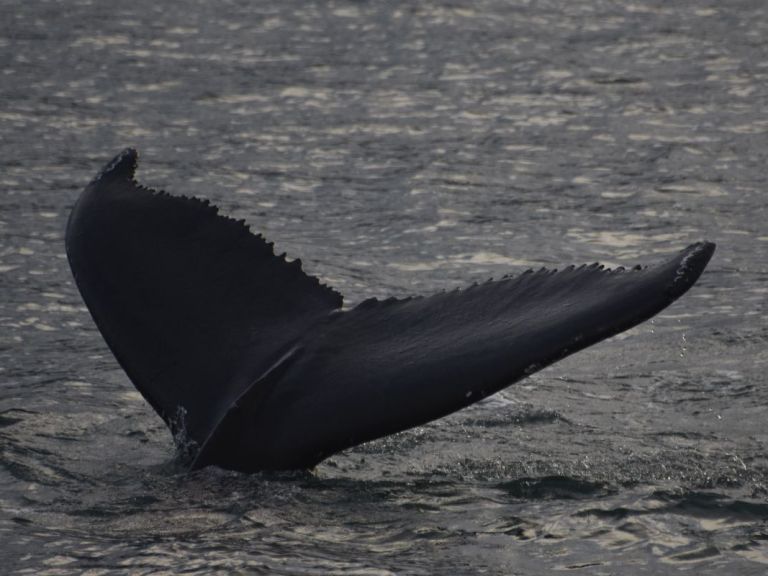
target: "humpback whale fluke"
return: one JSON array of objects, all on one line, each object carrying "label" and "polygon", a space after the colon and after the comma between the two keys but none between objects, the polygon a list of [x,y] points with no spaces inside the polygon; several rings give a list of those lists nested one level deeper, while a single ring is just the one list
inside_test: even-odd
[{"label": "humpback whale fluke", "polygon": [[715,250],[714,243],[695,243],[665,262],[652,267],[608,270],[598,265],[535,271],[427,297],[364,301],[353,309],[341,311],[342,295],[302,271],[300,262],[273,255],[273,246],[242,223],[223,216],[206,201],[149,190],[134,180],[138,154],[129,148],[116,157],[84,190],[71,213],[66,234],[67,255],[78,287],[100,331],[125,372],[177,437],[183,433],[192,447],[194,468],[212,464],[243,471],[312,467],[326,457],[345,448],[431,421],[475,402],[568,355],[647,320],[678,298],[696,282]]}]

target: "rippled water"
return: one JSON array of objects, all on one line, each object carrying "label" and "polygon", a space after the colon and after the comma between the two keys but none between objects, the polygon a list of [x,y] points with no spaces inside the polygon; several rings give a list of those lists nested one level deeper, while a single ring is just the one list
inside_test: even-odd
[{"label": "rippled water", "polygon": [[[0,554],[3,572],[15,574],[187,573],[352,574],[538,574],[559,571],[581,574],[764,574],[768,568],[768,321],[768,43],[768,8],[762,0],[719,2],[608,1],[354,2],[15,2],[0,0]],[[62,230],[79,190],[112,155],[128,144],[142,152],[139,180],[156,188],[209,197],[227,213],[243,218],[356,304],[365,297],[434,292],[535,266],[590,262],[646,264],[703,237],[718,242],[718,252],[696,287],[654,321],[578,354],[469,409],[443,420],[336,455],[309,474],[245,475],[209,468],[188,475],[175,464],[170,436],[115,363],[78,296],[65,260]]]}]

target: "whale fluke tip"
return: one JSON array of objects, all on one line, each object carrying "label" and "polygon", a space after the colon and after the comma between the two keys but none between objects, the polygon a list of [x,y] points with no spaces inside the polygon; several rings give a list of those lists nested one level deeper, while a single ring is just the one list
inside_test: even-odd
[{"label": "whale fluke tip", "polygon": [[675,299],[679,297],[689,289],[699,278],[715,252],[716,246],[715,242],[704,241],[693,244],[684,249],[675,260],[677,267],[675,275],[672,282],[668,288],[668,292],[671,298]]},{"label": "whale fluke tip", "polygon": [[103,168],[94,180],[96,182],[109,178],[121,178],[133,180],[138,164],[138,154],[135,148],[128,147],[122,151],[107,164]]}]

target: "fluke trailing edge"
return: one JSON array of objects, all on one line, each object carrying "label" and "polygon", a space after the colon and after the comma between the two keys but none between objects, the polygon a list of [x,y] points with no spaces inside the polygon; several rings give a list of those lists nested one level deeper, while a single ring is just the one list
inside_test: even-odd
[{"label": "fluke trailing edge", "polygon": [[353,309],[341,311],[342,295],[302,272],[301,263],[274,256],[272,245],[238,221],[223,217],[206,201],[153,191],[136,183],[137,152],[129,148],[116,157],[84,190],[70,216],[66,236],[67,254],[77,285],[100,331],[125,372],[177,437],[182,431],[194,450],[194,468],[212,464],[243,471],[307,468],[348,447],[431,421],[473,403],[570,354],[649,319],[687,291],[702,273],[715,248],[714,243],[693,244],[667,261],[652,267],[609,270],[597,265],[535,271],[429,297],[364,301]]}]

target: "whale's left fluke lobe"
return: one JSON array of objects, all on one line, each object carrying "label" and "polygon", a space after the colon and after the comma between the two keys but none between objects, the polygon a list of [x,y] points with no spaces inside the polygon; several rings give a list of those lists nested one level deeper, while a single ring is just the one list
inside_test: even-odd
[{"label": "whale's left fluke lobe", "polygon": [[66,235],[67,253],[78,287],[104,338],[129,377],[177,436],[184,436],[193,452],[195,468],[211,464],[244,471],[309,467],[341,449],[439,418],[494,393],[546,365],[648,319],[686,292],[697,280],[714,252],[714,243],[693,244],[665,262],[648,268],[607,270],[597,265],[553,271],[542,270],[424,298],[370,300],[342,313],[342,296],[301,271],[300,263],[275,256],[271,245],[238,222],[221,216],[205,201],[152,191],[135,183],[136,152],[129,149],[120,154],[85,189],[71,213]]},{"label": "whale's left fluke lobe", "polygon": [[237,221],[220,216],[207,201],[165,194],[139,186],[133,178],[137,160],[136,152],[129,148],[116,157],[85,189],[71,213],[66,234],[67,254],[77,285],[105,340],[134,384],[176,434],[182,431],[188,440],[201,445],[230,406],[252,382],[300,338],[309,325],[342,305],[341,295],[303,273],[299,264],[274,256],[272,245]]}]

